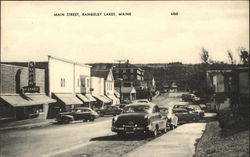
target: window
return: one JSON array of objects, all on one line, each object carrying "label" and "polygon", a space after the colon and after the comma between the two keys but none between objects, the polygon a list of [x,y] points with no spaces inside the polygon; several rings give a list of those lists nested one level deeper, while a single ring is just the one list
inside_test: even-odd
[{"label": "window", "polygon": [[126,80],[127,80],[128,77],[125,75],[123,75],[123,79]]},{"label": "window", "polygon": [[65,87],[65,78],[61,78],[61,87]]},{"label": "window", "polygon": [[77,84],[78,88],[79,86],[80,79],[78,77]]},{"label": "window", "polygon": [[85,79],[82,78],[81,81],[81,87],[85,87]]},{"label": "window", "polygon": [[134,71],[134,69],[130,69],[130,73],[133,73]]},{"label": "window", "polygon": [[88,79],[86,79],[87,83],[86,87],[89,88],[90,86],[90,80]]}]

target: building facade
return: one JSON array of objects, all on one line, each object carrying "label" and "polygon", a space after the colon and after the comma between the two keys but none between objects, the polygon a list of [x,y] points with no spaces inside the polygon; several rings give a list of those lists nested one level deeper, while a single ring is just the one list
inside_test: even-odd
[{"label": "building facade", "polygon": [[45,80],[46,80],[45,69],[36,68],[35,62],[29,62],[21,64],[22,66],[11,63],[5,64],[1,64],[1,86],[0,90],[1,94],[0,105],[1,119],[16,119],[16,120],[39,116],[44,116],[44,118],[47,118],[48,109],[48,105],[57,101],[47,96],[46,89],[47,84]]},{"label": "building facade", "polygon": [[50,111],[55,115],[59,112],[65,111],[69,111],[75,107],[89,105],[89,104],[94,98],[90,100],[90,99],[86,97],[86,94],[92,98],[90,94],[90,66],[70,61],[70,60],[63,59],[55,57],[49,56],[48,62],[49,76],[49,93],[51,97],[57,99],[57,105],[53,106]]}]

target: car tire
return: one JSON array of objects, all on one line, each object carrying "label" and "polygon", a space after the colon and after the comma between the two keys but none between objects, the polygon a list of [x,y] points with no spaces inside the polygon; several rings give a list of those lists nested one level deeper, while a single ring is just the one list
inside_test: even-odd
[{"label": "car tire", "polygon": [[175,128],[173,124],[170,124],[170,130],[174,130],[174,128]]},{"label": "car tire", "polygon": [[92,115],[89,120],[92,121],[96,120],[95,119],[94,115],[93,117]]},{"label": "car tire", "polygon": [[68,119],[64,119],[63,122],[65,124],[69,124],[70,122],[70,120]]},{"label": "car tire", "polygon": [[165,127],[162,131],[163,133],[167,133],[168,129],[167,131],[167,127]]},{"label": "car tire", "polygon": [[87,122],[88,120],[87,119],[83,119],[83,122]]},{"label": "car tire", "polygon": [[117,135],[120,137],[122,137],[126,134],[123,132],[117,132]]}]

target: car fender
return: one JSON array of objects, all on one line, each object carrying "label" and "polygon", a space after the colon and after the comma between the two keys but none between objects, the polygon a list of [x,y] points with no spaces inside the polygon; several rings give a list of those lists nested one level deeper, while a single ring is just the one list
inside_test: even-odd
[{"label": "car fender", "polygon": [[74,120],[74,117],[70,115],[62,115],[62,119],[69,118],[67,119]]}]

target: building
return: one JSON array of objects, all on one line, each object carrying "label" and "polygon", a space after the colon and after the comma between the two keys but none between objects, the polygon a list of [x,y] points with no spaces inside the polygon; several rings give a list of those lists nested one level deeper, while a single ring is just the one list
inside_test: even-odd
[{"label": "building", "polygon": [[93,77],[95,76],[91,77],[91,87],[93,90],[91,92],[92,95],[96,98],[97,102],[94,106],[94,108],[102,108],[106,105],[111,105],[111,100],[104,95],[104,78],[98,77]]},{"label": "building", "polygon": [[80,106],[90,106],[90,102],[94,102],[95,100],[90,93],[91,89],[90,88],[90,70],[91,66],[90,66],[83,64],[60,58],[49,56],[48,60],[49,78],[49,93],[51,97],[57,99],[57,104],[53,106],[50,107],[51,116],[52,115],[54,115],[58,113],[58,112],[69,111],[74,108]]},{"label": "building", "polygon": [[47,96],[46,88],[47,84],[46,79],[45,69],[37,68],[35,62],[27,62],[20,65],[14,63],[8,62],[10,63],[2,64],[1,62],[1,83],[0,88],[1,86],[0,109],[0,119],[3,120],[11,120],[9,119],[17,120],[35,117],[39,116],[39,112],[41,118],[47,118],[49,104],[55,103],[57,101]]},{"label": "building", "polygon": [[91,76],[97,77],[104,78],[104,95],[108,97],[112,101],[112,105],[119,104],[120,102],[120,100],[115,96],[114,79],[112,71],[112,69],[104,70],[100,70],[92,69],[91,72]]},{"label": "building", "polygon": [[213,103],[215,104],[216,110],[230,109],[234,110],[235,114],[239,114],[243,119],[248,119],[249,117],[249,67],[239,67],[234,69],[228,70],[211,70],[207,71],[207,82],[208,90],[212,92],[213,96],[212,94]]}]

